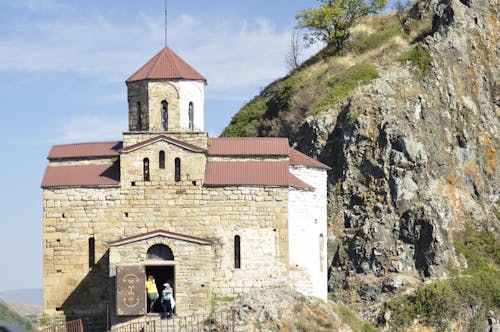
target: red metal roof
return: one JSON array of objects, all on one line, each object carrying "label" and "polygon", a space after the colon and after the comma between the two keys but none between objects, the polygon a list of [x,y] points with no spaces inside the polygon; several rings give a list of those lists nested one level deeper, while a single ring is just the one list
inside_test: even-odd
[{"label": "red metal roof", "polygon": [[137,81],[147,79],[177,79],[200,80],[204,81],[206,84],[206,78],[204,77],[168,47],[165,47],[129,78],[128,78],[126,82]]},{"label": "red metal roof", "polygon": [[309,189],[313,188],[289,173],[288,165],[288,161],[208,161],[206,165],[205,178],[205,185],[210,186],[250,185],[277,186],[286,187],[290,186]]},{"label": "red metal roof", "polygon": [[117,164],[108,164],[104,165],[89,165],[67,166],[49,166],[47,167],[41,184],[42,188],[53,187],[90,186],[115,186],[119,184],[120,180],[120,171]]},{"label": "red metal roof", "polygon": [[173,144],[193,152],[205,152],[206,150],[195,145],[167,136],[163,135],[159,135],[159,136],[154,137],[136,144],[127,147],[122,149],[122,152],[129,152],[154,142],[161,141],[166,141]]},{"label": "red metal roof", "polygon": [[208,154],[214,156],[288,156],[290,151],[288,140],[287,138],[216,138],[211,140],[210,146],[208,150]]},{"label": "red metal roof", "polygon": [[295,166],[305,166],[315,168],[320,168],[328,170],[332,169],[330,167],[304,154],[292,148],[290,148],[290,165]]},{"label": "red metal roof", "polygon": [[303,189],[315,189],[312,186],[301,180],[293,174],[289,173],[289,186],[291,187]]},{"label": "red metal roof", "polygon": [[48,156],[48,160],[57,159],[77,158],[84,157],[112,157],[119,156],[122,146],[122,142],[118,141],[114,141],[112,142],[102,142],[82,143],[59,145],[52,146]]}]

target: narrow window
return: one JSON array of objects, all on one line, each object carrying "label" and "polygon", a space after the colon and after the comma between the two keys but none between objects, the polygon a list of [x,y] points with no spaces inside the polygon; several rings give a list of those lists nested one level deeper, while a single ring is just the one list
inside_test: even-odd
[{"label": "narrow window", "polygon": [[188,113],[189,119],[189,129],[190,131],[194,131],[194,106],[192,102],[190,102],[189,105]]},{"label": "narrow window", "polygon": [[93,268],[95,265],[95,241],[94,237],[90,237],[88,240],[89,252],[89,268]]},{"label": "narrow window", "polygon": [[149,160],[148,158],[144,158],[143,161],[143,173],[144,181],[150,181],[150,173],[149,164]]},{"label": "narrow window", "polygon": [[321,233],[319,237],[319,249],[320,253],[319,254],[320,272],[323,272],[324,268],[323,264],[324,258],[324,247],[325,243],[324,239],[324,235]]},{"label": "narrow window", "polygon": [[239,269],[241,266],[240,246],[240,236],[238,235],[237,234],[234,238],[234,260],[235,268]]},{"label": "narrow window", "polygon": [[163,100],[161,104],[162,104],[162,127],[164,131],[168,131],[168,102],[164,100]]},{"label": "narrow window", "polygon": [[137,130],[142,130],[142,125],[141,108],[141,103],[139,102],[138,101],[136,106],[137,118]]},{"label": "narrow window", "polygon": [[159,167],[160,169],[164,169],[165,167],[165,153],[164,151],[160,151],[159,154]]},{"label": "narrow window", "polygon": [[175,182],[179,182],[181,179],[181,162],[179,158],[176,158],[175,161]]}]

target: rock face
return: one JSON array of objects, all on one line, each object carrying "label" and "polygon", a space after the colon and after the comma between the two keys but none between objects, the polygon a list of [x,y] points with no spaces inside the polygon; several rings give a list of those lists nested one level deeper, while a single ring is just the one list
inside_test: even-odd
[{"label": "rock face", "polygon": [[330,263],[329,288],[331,297],[346,302],[370,319],[375,320],[378,314],[374,308],[402,293],[409,292],[423,283],[447,276],[449,266],[459,269],[467,266],[466,260],[455,253],[454,236],[466,226],[499,234],[500,180],[498,149],[500,145],[500,82],[500,25],[498,0],[420,0],[415,2],[406,14],[399,16],[403,23],[394,15],[383,15],[360,21],[343,50],[332,56],[326,48],[288,76],[273,83],[234,117],[224,134],[235,135],[287,136],[296,148],[332,167],[329,173],[329,209],[328,258]]},{"label": "rock face", "polygon": [[379,70],[380,78],[357,90],[332,118],[332,112],[324,112],[304,122],[296,139],[299,149],[318,155],[320,160],[334,167],[330,175],[330,291],[335,295],[347,293],[353,301],[382,303],[396,292],[406,290],[426,280],[446,276],[446,267],[454,256],[453,231],[461,229],[469,223],[478,228],[497,233],[499,227],[498,208],[500,175],[497,152],[500,132],[499,63],[500,56],[499,37],[498,1],[432,0],[418,3],[410,10],[406,23],[411,24],[427,17],[432,24],[432,30],[422,38],[422,46],[432,57],[430,68],[423,72],[418,72],[408,64],[396,62]]},{"label": "rock face", "polygon": [[353,330],[337,315],[335,306],[332,302],[326,303],[318,299],[304,297],[303,295],[286,287],[282,287],[263,291],[257,289],[244,294],[233,301],[221,306],[227,309],[235,311],[235,331],[315,331],[319,332],[334,331],[343,331],[348,332]]}]

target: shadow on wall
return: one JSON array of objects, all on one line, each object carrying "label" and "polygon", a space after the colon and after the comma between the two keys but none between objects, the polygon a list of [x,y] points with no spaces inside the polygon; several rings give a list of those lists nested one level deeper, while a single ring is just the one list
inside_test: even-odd
[{"label": "shadow on wall", "polygon": [[106,331],[109,306],[109,266],[108,262],[109,252],[108,250],[102,257],[89,271],[87,275],[73,291],[58,310],[60,312],[64,312],[67,320],[83,319],[84,331],[89,332]]}]

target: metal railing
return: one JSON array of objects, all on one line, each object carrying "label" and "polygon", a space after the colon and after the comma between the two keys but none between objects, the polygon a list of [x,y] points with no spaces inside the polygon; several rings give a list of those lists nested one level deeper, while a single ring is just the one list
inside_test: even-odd
[{"label": "metal railing", "polygon": [[83,332],[83,324],[81,319],[77,319],[77,320],[70,321],[56,324],[39,330],[39,332]]},{"label": "metal railing", "polygon": [[170,319],[163,319],[157,318],[145,321],[138,322],[134,322],[111,329],[109,332],[208,332],[212,331],[223,332],[234,332],[235,326],[235,311],[223,311],[210,314],[189,316],[185,317],[179,317],[175,316]]}]

